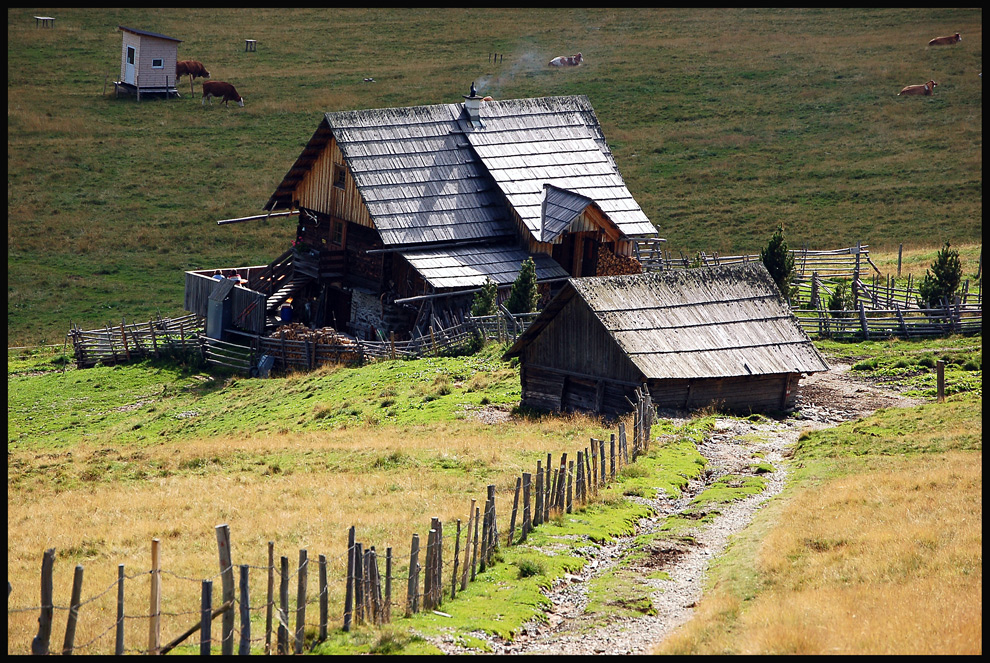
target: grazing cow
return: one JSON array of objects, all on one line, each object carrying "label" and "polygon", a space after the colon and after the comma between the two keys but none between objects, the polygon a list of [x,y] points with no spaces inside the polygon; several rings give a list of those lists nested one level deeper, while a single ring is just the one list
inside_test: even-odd
[{"label": "grazing cow", "polygon": [[210,79],[210,74],[202,63],[194,60],[187,60],[185,61],[177,61],[176,66],[176,79],[188,75],[193,79],[198,77]]},{"label": "grazing cow", "polygon": [[929,41],[928,46],[950,45],[961,41],[961,37],[959,33],[956,33],[952,36],[948,36],[938,37],[933,39]]},{"label": "grazing cow", "polygon": [[579,66],[583,61],[582,55],[580,52],[573,56],[560,56],[556,57],[549,62],[549,66],[561,67],[566,66]]},{"label": "grazing cow", "polygon": [[226,107],[229,101],[236,101],[240,107],[244,106],[243,98],[237,93],[233,85],[220,81],[204,81],[203,88],[202,104],[205,104],[208,98],[212,106],[212,97],[221,98]]},{"label": "grazing cow", "polygon": [[898,94],[898,96],[905,95],[909,95],[932,96],[934,91],[934,87],[939,84],[932,80],[929,80],[928,82],[922,85],[910,85],[903,88]]}]

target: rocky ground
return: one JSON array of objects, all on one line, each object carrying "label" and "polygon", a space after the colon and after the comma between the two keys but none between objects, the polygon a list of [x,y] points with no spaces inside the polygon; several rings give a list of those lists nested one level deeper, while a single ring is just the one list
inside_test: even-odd
[{"label": "rocky ground", "polygon": [[[660,496],[650,501],[657,515],[640,520],[637,536],[650,533],[661,525],[664,519],[685,509],[694,496],[725,474],[747,474],[756,453],[777,470],[764,476],[768,485],[762,493],[727,505],[713,522],[696,530],[693,544],[658,543],[641,571],[640,578],[662,569],[668,573],[669,579],[647,580],[655,589],[651,595],[656,615],[610,619],[605,625],[601,618],[585,615],[588,581],[623,562],[636,537],[627,537],[592,551],[589,561],[579,574],[566,576],[547,593],[554,605],[547,615],[548,623],[533,621],[525,626],[522,633],[512,641],[504,641],[479,633],[472,634],[487,641],[495,654],[647,654],[676,628],[691,618],[696,602],[700,599],[709,562],[724,550],[730,537],[744,528],[763,504],[781,491],[787,478],[786,456],[802,431],[827,427],[868,415],[880,408],[915,405],[920,402],[868,384],[849,373],[849,366],[836,365],[827,372],[803,379],[798,397],[799,417],[753,422],[737,419],[717,419],[716,429],[699,448],[709,461],[705,475],[693,483],[678,500]],[[465,653],[450,640],[436,642],[446,653]],[[665,418],[677,418],[685,413],[661,412]]]}]

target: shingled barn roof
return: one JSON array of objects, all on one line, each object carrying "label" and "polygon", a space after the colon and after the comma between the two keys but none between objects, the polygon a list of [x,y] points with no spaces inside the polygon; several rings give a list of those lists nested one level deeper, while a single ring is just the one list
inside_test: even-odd
[{"label": "shingled barn roof", "polygon": [[431,287],[437,290],[451,288],[478,287],[484,285],[487,278],[499,285],[511,284],[518,276],[522,262],[529,256],[535,261],[537,282],[566,278],[568,273],[546,254],[535,254],[531,256],[526,251],[513,244],[498,245],[443,247],[400,252],[403,256]]},{"label": "shingled barn roof", "polygon": [[688,379],[791,373],[812,373],[828,370],[827,365],[796,321],[762,263],[744,263],[733,265],[623,276],[570,279],[562,291],[505,354],[506,358],[517,356],[575,297],[584,302],[611,337],[646,379]]},{"label": "shingled barn roof", "polygon": [[385,247],[498,239],[515,237],[515,227],[506,206],[506,200],[537,240],[546,232],[542,215],[545,184],[572,193],[572,201],[585,198],[594,203],[627,236],[656,235],[656,231],[622,181],[587,96],[570,96],[488,102],[481,104],[482,126],[473,126],[462,103],[415,107],[326,113],[322,123],[264,208],[270,210],[291,206],[291,194],[330,139],[335,138]]}]

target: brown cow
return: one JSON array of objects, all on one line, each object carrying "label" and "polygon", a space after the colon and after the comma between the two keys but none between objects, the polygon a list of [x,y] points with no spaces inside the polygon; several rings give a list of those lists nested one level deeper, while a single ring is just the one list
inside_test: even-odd
[{"label": "brown cow", "polygon": [[205,105],[207,98],[212,106],[212,97],[221,98],[226,107],[229,101],[236,101],[240,107],[244,107],[244,100],[237,92],[233,85],[226,82],[218,81],[204,81],[203,86],[203,94],[201,103]]},{"label": "brown cow", "polygon": [[194,79],[200,77],[208,79],[210,74],[202,63],[194,60],[188,60],[184,61],[177,61],[176,66],[176,77],[177,79],[187,75]]},{"label": "brown cow", "polygon": [[928,46],[950,45],[961,41],[961,37],[959,33],[956,33],[952,36],[948,36],[938,37],[933,39],[929,41]]},{"label": "brown cow", "polygon": [[922,85],[910,85],[903,88],[898,94],[898,96],[905,95],[911,95],[932,96],[934,91],[934,87],[939,84],[932,80],[929,80],[928,82]]},{"label": "brown cow", "polygon": [[558,67],[567,66],[579,66],[583,61],[582,55],[580,52],[573,56],[559,56],[554,58],[549,62],[549,66],[554,66]]}]

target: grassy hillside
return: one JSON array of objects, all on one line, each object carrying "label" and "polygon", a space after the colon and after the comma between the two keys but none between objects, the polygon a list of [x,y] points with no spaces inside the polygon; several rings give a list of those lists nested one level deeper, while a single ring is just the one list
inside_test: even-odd
[{"label": "grassy hillside", "polygon": [[[832,10],[587,10],[493,10],[181,9],[59,9],[54,30],[36,29],[32,10],[8,8],[8,345],[60,343],[70,321],[84,326],[181,312],[183,271],[219,264],[263,264],[286,248],[292,221],[216,226],[216,220],[258,213],[311,135],[323,111],[459,102],[472,81],[497,99],[586,93],[594,106],[628,186],[674,251],[756,252],[781,222],[793,247],[830,248],[862,242],[878,248],[976,244],[982,242],[982,11],[949,9]],[[247,102],[244,108],[203,108],[197,98],[135,103],[103,88],[119,74],[121,41],[118,24],[181,38],[179,58],[202,60],[216,79],[234,83]],[[932,78],[941,83],[933,98],[897,98],[899,88]],[[545,66],[550,57],[582,51],[586,65],[563,71]],[[963,42],[948,48],[926,49],[929,38],[960,31]],[[257,53],[244,53],[244,38],[257,39]]]},{"label": "grassy hillside", "polygon": [[[400,361],[254,380],[201,371],[196,365],[155,362],[77,370],[53,349],[8,352],[8,578],[13,584],[7,653],[26,653],[37,628],[36,602],[40,554],[56,547],[55,598],[63,606],[70,596],[72,565],[85,565],[84,598],[94,597],[114,582],[118,564],[126,564],[128,614],[140,614],[148,594],[147,569],[150,540],[158,537],[163,545],[165,641],[189,627],[186,612],[199,605],[199,579],[216,575],[216,524],[229,523],[237,563],[265,566],[268,540],[276,542],[276,554],[294,559],[300,547],[329,558],[331,616],[336,628],[342,608],[347,528],[356,526],[359,540],[401,553],[395,574],[403,578],[411,534],[421,534],[434,515],[450,526],[494,483],[501,509],[507,508],[518,472],[531,470],[549,453],[575,455],[591,437],[604,440],[614,429],[593,418],[571,415],[504,417],[519,401],[519,367],[498,360],[506,347],[493,344],[474,356]],[[818,344],[823,351],[865,375],[932,402],[934,359],[945,360],[949,403],[882,413],[872,419],[804,437],[797,446],[799,485],[837,512],[841,507],[867,505],[852,526],[828,517],[817,525],[833,528],[806,538],[849,541],[841,561],[858,569],[883,564],[889,548],[859,538],[877,527],[861,525],[876,501],[875,487],[889,470],[912,512],[930,517],[928,502],[955,506],[937,513],[953,517],[942,539],[910,522],[912,538],[897,551],[898,586],[944,580],[958,617],[971,599],[982,569],[972,565],[975,533],[957,515],[978,523],[981,442],[982,347],[976,338],[950,339]],[[653,431],[664,439],[593,506],[540,531],[537,541],[555,544],[553,556],[518,547],[504,551],[504,560],[448,609],[457,622],[427,614],[415,621],[397,620],[396,629],[436,630],[453,626],[461,638],[477,628],[505,634],[540,612],[547,602],[538,589],[583,562],[576,548],[631,532],[644,507],[623,497],[661,488],[673,496],[706,465],[695,444],[714,427],[710,412],[681,425],[662,419]],[[85,605],[76,643],[91,643],[84,653],[110,652],[116,593],[111,590]],[[782,594],[793,606],[822,596],[789,591],[821,576],[814,550],[794,538],[784,541],[803,566],[784,577]],[[618,571],[590,589],[591,597],[630,598],[629,608],[641,611],[648,592]],[[354,653],[378,646],[388,633],[364,632],[326,644],[329,651]],[[770,520],[783,532],[812,530],[804,500]],[[127,620],[127,649],[143,649],[148,632],[146,620]],[[755,565],[764,527],[727,564]],[[922,619],[913,612],[914,626],[949,625],[937,610]],[[944,558],[967,564],[964,577],[948,577]],[[913,544],[945,554],[926,567]],[[66,611],[57,610],[53,643],[64,633]],[[880,620],[889,606],[873,601],[868,617]],[[896,642],[880,625],[868,632],[883,642]],[[706,641],[682,645],[696,651],[719,651]],[[842,498],[833,497],[829,481],[844,479]],[[252,571],[254,600],[263,595],[257,569]],[[745,633],[761,634],[770,629],[745,621]],[[718,614],[702,628],[734,624]],[[263,633],[263,610],[252,624],[253,634]],[[870,642],[857,641],[858,653],[877,651]],[[786,616],[772,615],[770,625],[788,624]],[[951,625],[970,628],[972,620],[959,619]],[[971,630],[962,630],[965,646],[973,640]],[[743,585],[744,597],[761,589]],[[739,583],[755,578],[747,569]]]},{"label": "grassy hillside", "polygon": [[784,494],[761,512],[712,570],[709,592],[699,604],[695,617],[666,641],[656,654],[981,654],[982,650],[982,400],[968,394],[939,405],[929,404],[907,410],[884,410],[871,417],[829,430],[803,434],[794,451],[795,474]]}]

